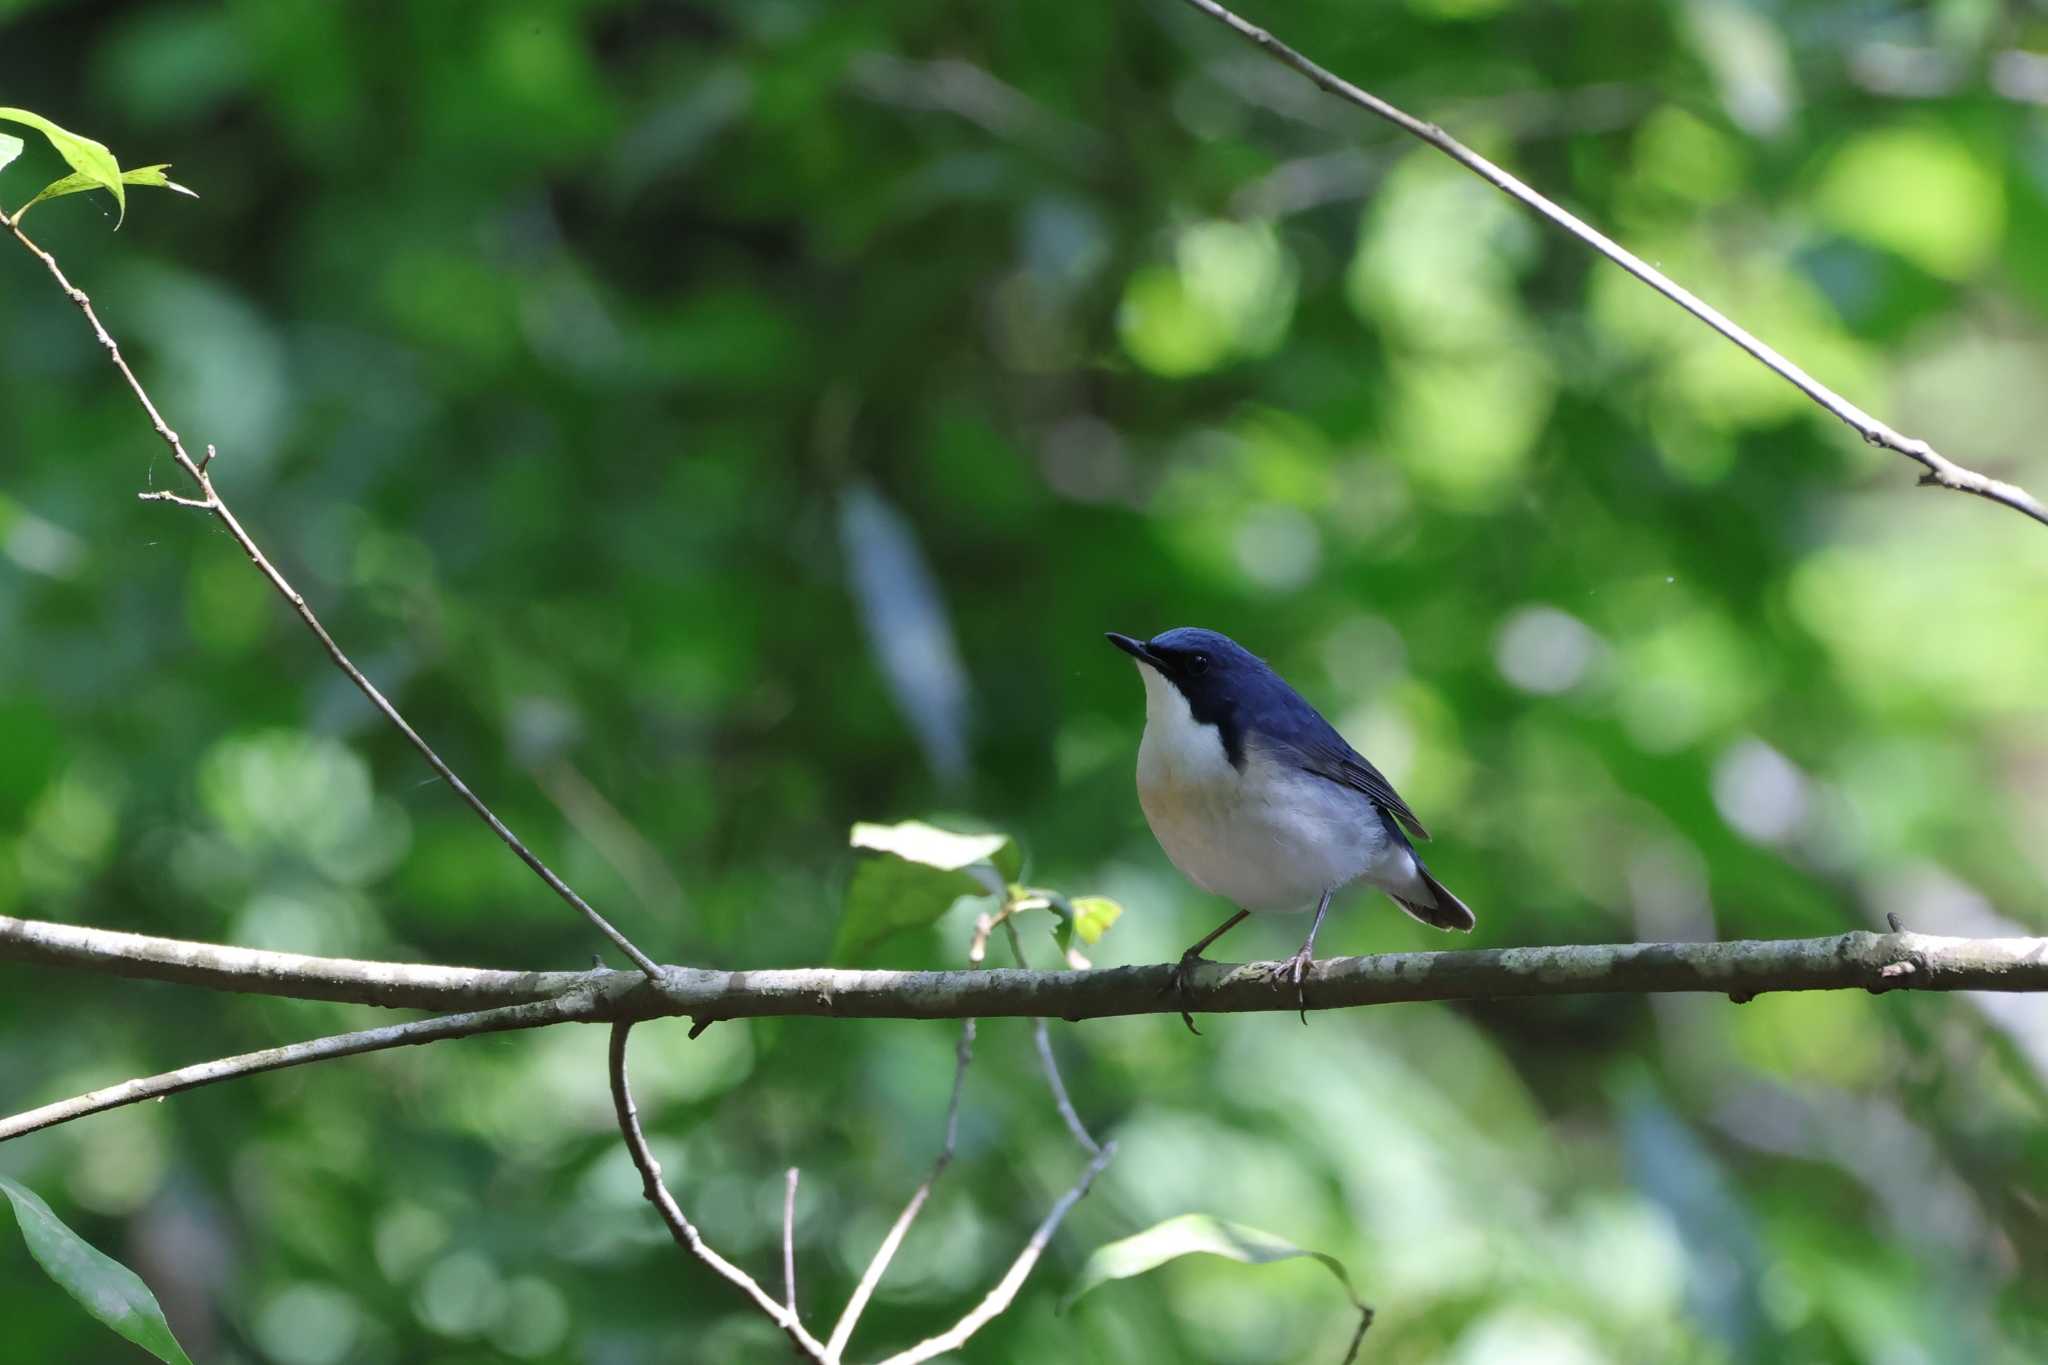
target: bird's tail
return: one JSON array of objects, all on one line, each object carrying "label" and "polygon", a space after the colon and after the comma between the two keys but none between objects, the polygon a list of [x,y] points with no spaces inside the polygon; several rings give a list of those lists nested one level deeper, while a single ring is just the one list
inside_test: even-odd
[{"label": "bird's tail", "polygon": [[1470,932],[1477,922],[1474,914],[1462,901],[1439,882],[1417,858],[1415,862],[1415,870],[1427,899],[1410,894],[1388,893],[1404,911],[1422,922],[1447,931]]}]

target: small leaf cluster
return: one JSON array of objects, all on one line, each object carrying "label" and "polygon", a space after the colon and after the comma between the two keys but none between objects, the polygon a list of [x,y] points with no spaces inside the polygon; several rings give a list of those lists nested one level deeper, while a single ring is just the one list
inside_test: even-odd
[{"label": "small leaf cluster", "polygon": [[1078,970],[1091,965],[1073,945],[1076,938],[1087,945],[1097,943],[1123,912],[1113,899],[1097,895],[1070,897],[1061,892],[1022,884],[1023,855],[1014,837],[1000,833],[958,833],[914,820],[888,825],[860,822],[852,827],[850,846],[883,855],[864,859],[856,866],[848,892],[833,955],[835,961],[850,961],[895,934],[930,927],[963,896],[988,896],[999,903],[987,920],[970,959],[977,961],[987,932],[1016,915],[1043,910],[1053,917],[1052,934],[1064,960]]},{"label": "small leaf cluster", "polygon": [[[123,170],[113,152],[101,142],[70,131],[38,114],[20,108],[0,107],[0,120],[28,127],[42,134],[56,152],[72,167],[72,173],[49,183],[11,216],[16,223],[34,206],[44,201],[96,189],[106,189],[115,199],[118,211],[116,227],[125,217],[125,188],[130,185],[164,188],[196,199],[196,192],[167,178],[170,165],[165,163]],[[0,170],[18,158],[26,147],[21,138],[0,133]]]}]

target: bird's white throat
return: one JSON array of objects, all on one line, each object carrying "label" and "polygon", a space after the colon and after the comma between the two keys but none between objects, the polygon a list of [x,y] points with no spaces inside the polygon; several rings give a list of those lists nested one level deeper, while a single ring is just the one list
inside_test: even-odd
[{"label": "bird's white throat", "polygon": [[1141,788],[1213,787],[1224,782],[1234,786],[1239,775],[1230,763],[1218,726],[1197,721],[1185,696],[1155,668],[1143,663],[1136,664],[1146,692],[1146,725],[1140,749],[1139,780]]}]

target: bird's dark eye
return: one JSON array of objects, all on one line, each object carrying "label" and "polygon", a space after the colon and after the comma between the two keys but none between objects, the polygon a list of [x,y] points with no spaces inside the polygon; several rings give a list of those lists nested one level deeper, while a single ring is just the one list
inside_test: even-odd
[{"label": "bird's dark eye", "polygon": [[1186,667],[1190,674],[1199,675],[1206,672],[1210,664],[1210,659],[1207,654],[1198,652],[1189,657]]}]

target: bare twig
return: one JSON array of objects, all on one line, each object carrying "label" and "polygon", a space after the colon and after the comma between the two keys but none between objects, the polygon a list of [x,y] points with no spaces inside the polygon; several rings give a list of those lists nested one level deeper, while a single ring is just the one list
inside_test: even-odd
[{"label": "bare twig", "polygon": [[748,1273],[726,1260],[707,1244],[662,1182],[660,1165],[651,1153],[642,1130],[627,1077],[626,1050],[631,1021],[620,1021],[612,1027],[609,1052],[610,1085],[621,1132],[633,1162],[643,1177],[643,1195],[656,1206],[676,1242],[744,1294],[789,1337],[799,1351],[812,1360],[825,1360],[824,1347],[807,1331],[792,1309],[774,1301]]},{"label": "bare twig", "polygon": [[[1051,1047],[1047,1021],[1043,1016],[1033,1019],[1034,1044],[1057,1108],[1070,1133],[1081,1147],[1092,1155],[1100,1152],[1100,1146],[1087,1131],[1073,1106]],[[1014,917],[1006,917],[1003,922],[1006,929],[1013,957],[1019,967],[1028,967],[1020,935],[1014,925]]]},{"label": "bare twig", "polygon": [[444,1016],[344,1034],[223,1058],[129,1081],[0,1119],[0,1142],[89,1115],[239,1077],[368,1052],[499,1031],[538,1027],[589,1017],[590,996],[586,993],[474,1012]]},{"label": "bare twig", "polygon": [[1051,1048],[1046,1020],[1041,1017],[1034,1019],[1034,1041],[1057,1108],[1069,1131],[1079,1145],[1092,1154],[1101,1152],[1100,1146],[1087,1131],[1072,1103],[1064,1084]]},{"label": "bare twig", "polygon": [[213,514],[251,562],[312,633],[333,662],[439,775],[540,879],[606,936],[650,979],[659,979],[660,967],[598,913],[519,840],[437,754],[338,646],[304,599],[253,540],[211,483],[212,446],[198,462],[189,455],[178,433],[167,424],[96,313],[89,297],[69,281],[53,256],[26,236],[18,225],[19,213],[12,218],[0,214],[0,220],[24,248],[38,258],[82,314],[173,458],[201,493],[197,499],[161,492],[139,494],[143,500],[167,501]]},{"label": "bare twig", "polygon": [[1008,1307],[1067,1213],[1088,1191],[1095,1179],[1116,1153],[1115,1142],[1104,1144],[1089,1163],[1075,1185],[1062,1195],[1043,1219],[1005,1275],[983,1300],[953,1327],[883,1361],[880,1365],[913,1365],[957,1349]]},{"label": "bare twig", "polygon": [[137,498],[142,501],[161,501],[201,511],[213,511],[215,505],[211,502],[190,498],[167,491],[158,490],[138,493]]},{"label": "bare twig", "polygon": [[937,1182],[952,1160],[956,1146],[958,1111],[967,1070],[971,1062],[976,1020],[969,1018],[962,1021],[962,1030],[956,1049],[955,1074],[947,1111],[943,1144],[928,1173],[886,1235],[863,1274],[833,1330],[826,1349],[828,1365],[837,1365],[871,1296]]},{"label": "bare twig", "polygon": [[799,1168],[791,1167],[787,1169],[783,1225],[783,1262],[785,1297],[785,1305],[792,1316],[796,1316],[796,1279],[794,1255],[795,1210],[799,1179]]},{"label": "bare twig", "polygon": [[1785,357],[1639,257],[1431,123],[1416,118],[1333,73],[1214,0],[1185,0],[1186,4],[1222,24],[1329,93],[1358,106],[1432,146],[1480,178],[1558,226],[1688,312],[1753,357],[1856,432],[1866,442],[1901,454],[1923,466],[1920,483],[1968,493],[2009,507],[2048,525],[2048,508],[2023,489],[1954,464],[1922,439],[1903,436],[1815,379]]}]

